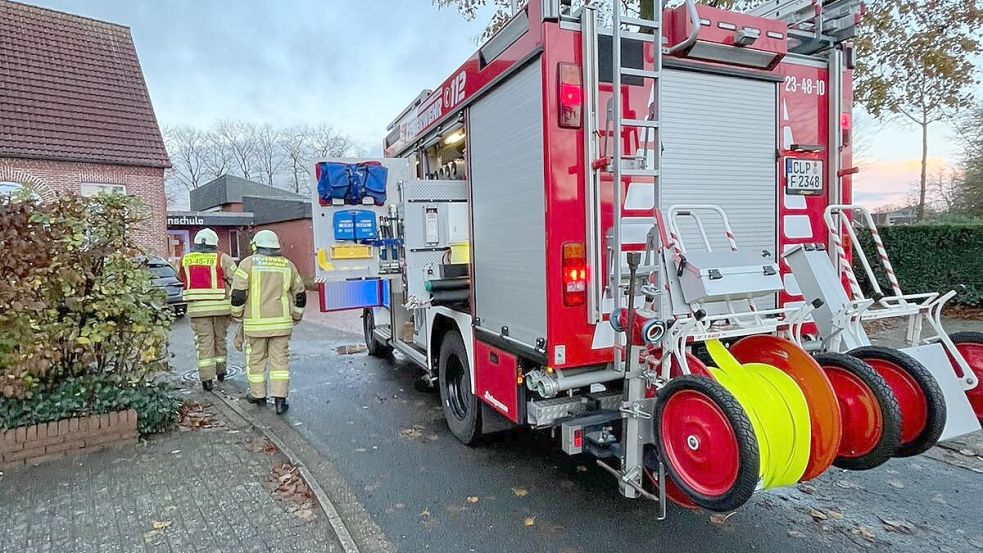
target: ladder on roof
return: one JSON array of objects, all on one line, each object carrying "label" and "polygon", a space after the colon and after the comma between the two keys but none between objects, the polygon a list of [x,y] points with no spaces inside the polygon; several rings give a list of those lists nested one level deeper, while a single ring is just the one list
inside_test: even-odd
[{"label": "ladder on roof", "polygon": [[856,31],[856,27],[864,10],[862,0],[769,0],[745,12],[749,15],[783,21],[789,25],[790,51],[801,54],[811,55],[828,49],[836,44],[854,38]]}]

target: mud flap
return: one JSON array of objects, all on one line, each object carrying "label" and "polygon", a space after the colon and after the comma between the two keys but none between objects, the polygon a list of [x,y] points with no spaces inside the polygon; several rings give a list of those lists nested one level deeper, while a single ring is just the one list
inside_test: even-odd
[{"label": "mud flap", "polygon": [[484,402],[479,402],[481,406],[481,433],[484,435],[510,430],[516,425]]},{"label": "mud flap", "polygon": [[942,390],[945,399],[947,414],[946,423],[940,441],[947,440],[980,430],[981,426],[960,383],[953,372],[952,366],[942,344],[930,344],[901,349],[901,351],[913,357],[921,363],[930,371]]}]

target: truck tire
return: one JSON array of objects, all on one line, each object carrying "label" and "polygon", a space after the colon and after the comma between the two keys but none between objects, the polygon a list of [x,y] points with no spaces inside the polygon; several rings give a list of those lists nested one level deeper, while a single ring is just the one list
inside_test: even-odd
[{"label": "truck tire", "polygon": [[685,375],[672,380],[658,391],[653,419],[657,450],[671,479],[694,504],[710,511],[723,512],[735,510],[750,499],[758,483],[760,471],[760,453],[757,439],[747,414],[731,393],[712,379],[691,375]]},{"label": "truck tire", "polygon": [[[950,333],[949,337],[965,360],[979,382],[974,388],[965,392],[978,419],[983,423],[983,332],[969,331]],[[955,360],[951,361],[955,367]]]},{"label": "truck tire", "polygon": [[901,442],[894,454],[895,457],[910,457],[924,452],[936,444],[944,429],[947,416],[945,401],[940,387],[931,372],[918,361],[909,355],[897,350],[878,346],[866,346],[853,349],[849,354],[864,361],[883,377],[896,396],[900,407],[901,419]]},{"label": "truck tire", "polygon": [[441,400],[446,422],[451,432],[458,440],[467,445],[474,445],[480,436],[480,414],[481,406],[478,399],[471,391],[470,367],[466,348],[460,333],[455,330],[445,333],[441,342],[438,360],[438,381]]},{"label": "truck tire", "polygon": [[896,397],[882,377],[860,359],[841,353],[824,353],[814,356],[829,379],[840,408],[843,419],[842,429],[843,433],[838,452],[832,465],[845,470],[868,470],[881,465],[891,458],[900,443],[901,416]]},{"label": "truck tire", "polygon": [[392,355],[393,347],[376,339],[373,332],[375,327],[374,316],[372,309],[364,309],[362,317],[363,321],[363,333],[368,355],[381,358],[387,358]]}]

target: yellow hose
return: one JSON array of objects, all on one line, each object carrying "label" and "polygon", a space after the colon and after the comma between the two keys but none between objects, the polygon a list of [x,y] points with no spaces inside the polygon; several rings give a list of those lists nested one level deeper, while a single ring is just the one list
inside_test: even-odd
[{"label": "yellow hose", "polygon": [[761,363],[740,364],[718,340],[712,340],[705,342],[710,355],[719,368],[711,369],[711,373],[717,381],[732,393],[748,414],[758,441],[761,464],[761,487],[767,489],[795,484],[804,473],[809,458],[811,439],[811,428],[808,410],[804,395],[793,380],[777,368]]}]

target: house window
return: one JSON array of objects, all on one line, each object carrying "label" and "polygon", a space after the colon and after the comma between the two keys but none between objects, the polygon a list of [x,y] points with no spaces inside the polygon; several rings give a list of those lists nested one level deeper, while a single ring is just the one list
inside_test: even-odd
[{"label": "house window", "polygon": [[230,256],[238,260],[240,257],[239,230],[229,230],[229,240]]},{"label": "house window", "polygon": [[80,194],[84,197],[92,197],[102,193],[115,194],[126,194],[126,186],[117,184],[84,183],[80,184]]},{"label": "house window", "polygon": [[28,192],[32,199],[41,199],[36,192],[23,184],[9,181],[0,181],[0,196],[15,196],[24,191]]}]

